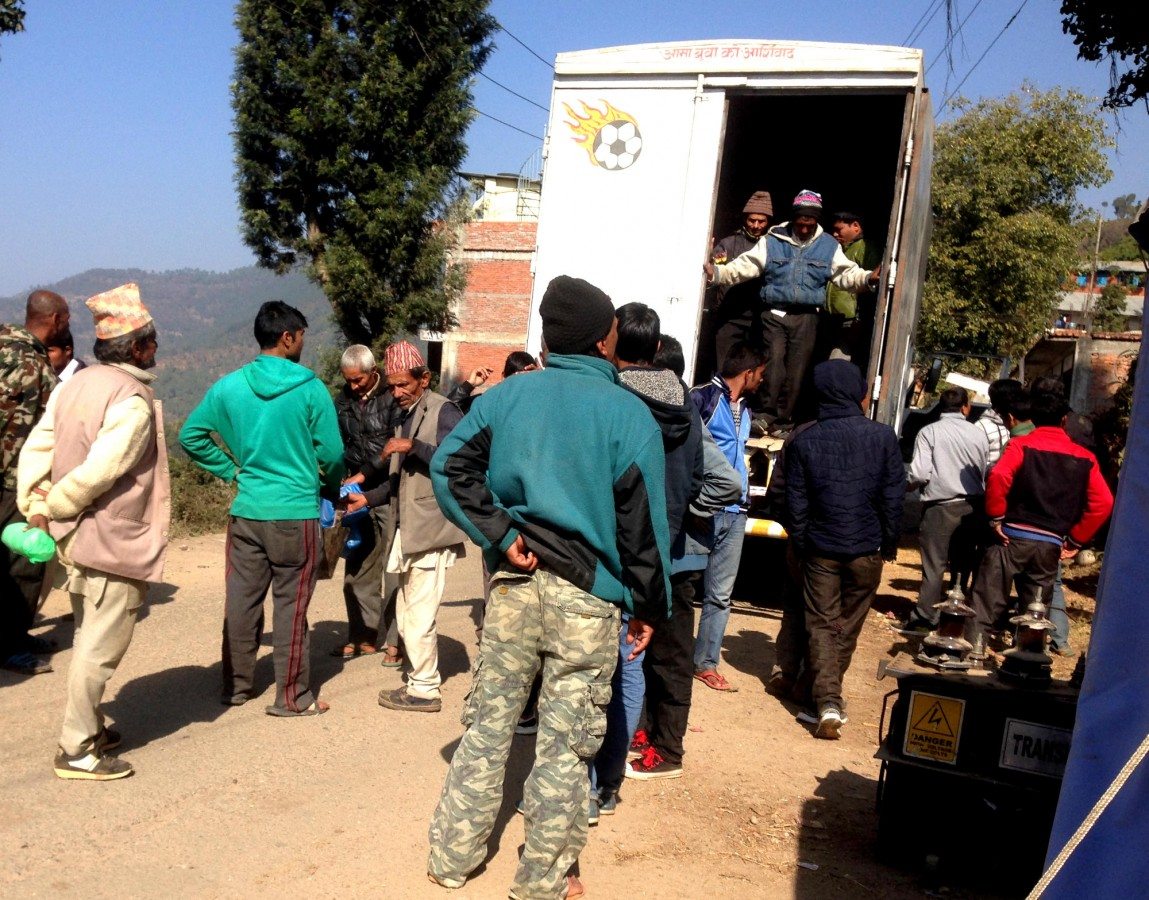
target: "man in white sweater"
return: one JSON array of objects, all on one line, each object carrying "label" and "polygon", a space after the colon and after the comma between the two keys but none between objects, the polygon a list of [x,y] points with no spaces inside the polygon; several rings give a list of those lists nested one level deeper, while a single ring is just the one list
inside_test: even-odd
[{"label": "man in white sweater", "polygon": [[170,491],[161,412],[150,385],[157,347],[156,328],[133,283],[95,296],[86,301],[95,318],[95,357],[100,364],[88,366],[51,394],[45,413],[23,446],[17,470],[17,505],[30,524],[50,532],[57,542],[58,567],[56,585],[69,591],[75,617],[74,652],[67,679],[67,703],[54,771],[60,778],[106,781],[132,775],[131,764],[106,753],[120,742],[120,734],[105,725],[100,706],[105,687],[130,643],[148,582],[161,581],[170,514]]},{"label": "man in white sweater", "polygon": [[879,270],[866,270],[848,258],[837,240],[825,232],[819,224],[822,207],[822,195],[805,189],[794,198],[791,219],[769,229],[752,248],[724,265],[703,265],[711,284],[732,285],[762,276],[762,331],[767,354],[766,382],[761,392],[762,408],[754,410],[775,419],[770,433],[781,435],[790,430],[800,389],[812,360],[819,312],[824,313],[827,283],[855,293],[877,287]]}]

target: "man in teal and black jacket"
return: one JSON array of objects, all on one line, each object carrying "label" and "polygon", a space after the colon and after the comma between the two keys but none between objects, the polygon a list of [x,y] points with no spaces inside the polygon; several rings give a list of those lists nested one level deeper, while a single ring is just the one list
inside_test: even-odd
[{"label": "man in teal and black jacket", "polygon": [[[314,589],[320,544],[318,514],[320,487],[337,496],[344,470],[343,447],[334,404],[325,386],[311,370],[299,364],[307,322],[301,312],[280,301],[269,301],[260,308],[253,331],[262,352],[253,362],[217,381],[180,430],[180,443],[193,461],[222,480],[238,483],[238,493],[232,505],[227,540],[226,603],[223,643],[223,703],[238,706],[252,697],[254,668],[262,627],[264,594],[272,587],[276,701],[265,710],[275,716],[316,715],[326,709],[309,688],[309,638],[306,613]],[[215,443],[211,433],[218,434],[228,453]]]},{"label": "man in teal and black jacket", "polygon": [[630,638],[635,656],[644,649],[654,628],[669,616],[669,548],[662,433],[642,401],[621,387],[612,361],[618,331],[613,304],[603,292],[583,280],[560,276],[549,284],[540,307],[545,342],[550,352],[545,370],[506,380],[480,396],[460,424],[444,439],[432,462],[432,481],[441,509],[483,549],[492,577],[480,651],[463,721],[468,727],[455,754],[431,825],[428,876],[443,887],[459,887],[486,856],[486,843],[501,803],[505,765],[515,727],[536,673],[542,670],[536,764],[525,785],[526,841],[510,896],[561,897],[570,888],[563,880],[586,842],[589,793],[587,766],[602,742],[618,650],[620,609],[631,613]]}]

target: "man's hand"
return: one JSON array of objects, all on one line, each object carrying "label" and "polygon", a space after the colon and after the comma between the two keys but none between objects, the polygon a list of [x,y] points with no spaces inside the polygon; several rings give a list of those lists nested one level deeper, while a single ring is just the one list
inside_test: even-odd
[{"label": "man's hand", "polygon": [[505,557],[512,566],[527,573],[534,572],[538,565],[538,557],[526,548],[524,537],[520,534],[510,546],[505,550]]},{"label": "man's hand", "polygon": [[881,273],[881,269],[879,268],[871,271],[867,279],[867,285],[872,289],[876,289],[880,281]]},{"label": "man's hand", "polygon": [[360,485],[364,483],[365,477],[361,472],[343,479],[342,484],[344,485],[355,484]]},{"label": "man's hand", "polygon": [[409,453],[413,446],[413,439],[407,438],[393,437],[387,441],[380,455],[382,459],[386,459],[391,455],[397,453]]},{"label": "man's hand", "polygon": [[1063,544],[1059,558],[1062,560],[1074,559],[1080,550],[1080,548],[1072,544],[1067,540]]},{"label": "man's hand", "polygon": [[712,281],[715,271],[715,265],[709,261],[705,262],[703,267],[708,283]]},{"label": "man's hand", "polygon": [[489,367],[478,367],[470,373],[467,380],[473,387],[477,387],[483,384],[490,378],[493,373],[493,369]]},{"label": "man's hand", "polygon": [[367,507],[368,504],[366,495],[361,493],[350,493],[343,499],[346,504],[345,513],[353,513],[363,508]]},{"label": "man's hand", "polygon": [[38,528],[47,533],[49,529],[49,523],[47,518],[42,515],[34,515],[28,518],[28,525],[31,527]]},{"label": "man's hand", "polygon": [[1010,538],[1003,532],[1002,522],[999,521],[995,522],[991,522],[991,528],[1000,543],[1004,546],[1008,546],[1010,543]]},{"label": "man's hand", "polygon": [[627,625],[626,643],[633,648],[626,660],[632,661],[647,648],[654,631],[653,625],[637,618],[632,618]]}]

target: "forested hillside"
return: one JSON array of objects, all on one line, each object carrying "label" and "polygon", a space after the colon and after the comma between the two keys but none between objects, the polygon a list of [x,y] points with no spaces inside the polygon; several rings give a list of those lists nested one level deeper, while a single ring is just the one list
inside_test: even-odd
[{"label": "forested hillside", "polygon": [[[133,269],[94,269],[42,287],[56,291],[70,301],[77,355],[90,362],[93,339],[92,319],[82,302],[89,296],[130,281],[138,282],[143,300],[156,319],[159,337],[156,391],[165,404],[165,417],[170,421],[183,419],[218,377],[250,360],[258,352],[251,329],[258,307],[268,299],[280,299],[304,311],[309,323],[303,363],[315,369],[321,354],[342,342],[331,325],[330,309],[321,291],[301,275],[278,276],[254,266],[221,273],[190,269],[157,273]],[[0,298],[0,321],[22,323],[26,294]]]}]

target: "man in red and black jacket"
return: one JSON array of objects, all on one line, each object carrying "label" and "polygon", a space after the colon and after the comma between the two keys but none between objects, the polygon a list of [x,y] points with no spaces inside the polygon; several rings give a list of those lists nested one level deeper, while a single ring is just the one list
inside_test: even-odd
[{"label": "man in red and black jacket", "polygon": [[1070,439],[1063,426],[1068,410],[1061,382],[1055,378],[1040,378],[1028,389],[1034,430],[1009,442],[987,479],[985,509],[997,541],[987,549],[974,583],[973,600],[977,616],[971,626],[971,640],[991,628],[1008,605],[1011,587],[1016,584],[1023,609],[1038,590],[1047,604],[1059,560],[1072,558],[1109,518],[1114,501],[1093,454]]}]

